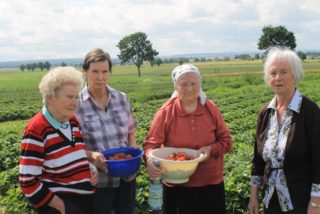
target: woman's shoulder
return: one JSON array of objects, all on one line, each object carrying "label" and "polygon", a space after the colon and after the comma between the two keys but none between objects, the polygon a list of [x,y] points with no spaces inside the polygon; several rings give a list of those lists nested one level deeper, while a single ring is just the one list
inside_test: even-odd
[{"label": "woman's shoulder", "polygon": [[220,110],[217,104],[215,103],[211,100],[207,98],[205,104],[206,107],[213,111],[219,111],[220,113]]},{"label": "woman's shoulder", "polygon": [[31,117],[27,124],[25,130],[32,130],[34,132],[41,132],[49,126],[49,124],[42,113],[41,112],[37,112],[32,118]]},{"label": "woman's shoulder", "polygon": [[176,104],[177,100],[178,102],[178,97],[173,97],[175,98],[171,98],[164,103],[160,108],[159,110],[164,111],[170,111],[168,110],[173,109]]},{"label": "woman's shoulder", "polygon": [[125,93],[121,91],[111,87],[111,86],[108,85],[107,87],[109,91],[110,91],[113,96],[122,97],[127,97],[126,93]]},{"label": "woman's shoulder", "polygon": [[317,109],[319,110],[319,106],[312,100],[306,96],[303,96],[302,103],[303,104],[308,108]]}]

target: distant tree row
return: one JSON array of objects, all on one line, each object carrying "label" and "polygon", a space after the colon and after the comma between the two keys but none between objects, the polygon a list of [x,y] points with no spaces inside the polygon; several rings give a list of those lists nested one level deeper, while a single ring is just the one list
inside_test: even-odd
[{"label": "distant tree row", "polygon": [[[50,69],[52,65],[47,61],[45,62],[32,63],[26,64],[21,64],[19,67],[19,68],[22,72],[26,70],[27,71],[33,71],[37,69],[40,69],[41,71],[45,70],[49,70]],[[60,62],[62,63],[58,66],[68,66],[65,62]],[[78,65],[75,65],[75,66],[79,66]],[[79,65],[80,66],[81,66],[83,65]]]},{"label": "distant tree row", "polygon": [[51,66],[51,64],[47,61],[45,62],[32,63],[26,64],[21,64],[19,67],[19,68],[22,72],[26,70],[29,71],[33,71],[38,68],[39,69],[42,71],[45,69],[45,70],[49,70]]}]

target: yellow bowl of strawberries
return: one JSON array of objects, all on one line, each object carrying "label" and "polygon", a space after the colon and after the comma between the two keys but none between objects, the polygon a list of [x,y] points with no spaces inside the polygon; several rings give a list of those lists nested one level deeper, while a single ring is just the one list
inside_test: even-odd
[{"label": "yellow bowl of strawberries", "polygon": [[161,176],[164,181],[170,183],[178,184],[185,183],[189,181],[189,177],[193,174],[197,167],[199,162],[201,162],[204,158],[204,154],[198,154],[198,151],[194,149],[184,148],[165,147],[163,148],[155,149],[150,152],[150,157],[155,163],[159,163],[160,167],[163,171]]}]

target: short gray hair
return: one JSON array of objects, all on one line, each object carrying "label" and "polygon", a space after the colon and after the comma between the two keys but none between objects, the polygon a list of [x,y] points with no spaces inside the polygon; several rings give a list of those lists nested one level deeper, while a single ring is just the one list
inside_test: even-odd
[{"label": "short gray hair", "polygon": [[74,67],[67,66],[65,67],[57,67],[53,69],[52,69],[44,76],[43,77],[39,85],[39,89],[41,94],[42,94],[43,102],[46,103],[47,97],[50,96],[55,96],[60,89],[66,85],[73,85],[79,88],[79,92],[80,92],[84,84],[84,80],[83,80],[81,72],[74,68]]},{"label": "short gray hair", "polygon": [[303,78],[304,72],[302,67],[301,60],[297,54],[295,52],[288,48],[282,47],[271,47],[268,52],[264,66],[264,78],[265,82],[269,84],[269,77],[268,77],[270,66],[274,61],[280,59],[280,60],[284,60],[288,63],[292,70],[296,83],[297,84]]}]

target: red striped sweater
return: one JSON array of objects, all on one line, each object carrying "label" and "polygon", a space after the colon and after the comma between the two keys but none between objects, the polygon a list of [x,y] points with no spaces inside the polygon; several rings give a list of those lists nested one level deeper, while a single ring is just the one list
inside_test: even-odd
[{"label": "red striped sweater", "polygon": [[29,121],[23,134],[23,138],[21,144],[21,151],[19,175],[19,179],[20,185],[24,194],[36,208],[43,206],[50,202],[55,192],[61,192],[73,194],[90,194],[94,193],[94,188],[90,183],[91,174],[88,161],[85,150],[86,149],[79,126],[77,119],[73,117],[69,120],[72,132],[73,140],[71,141],[67,138],[59,131],[49,124],[42,113],[38,113]]}]

